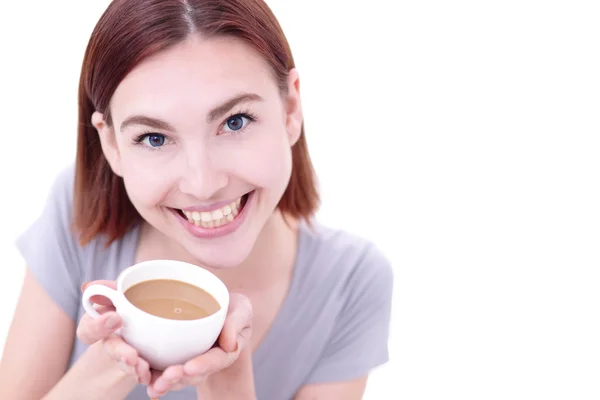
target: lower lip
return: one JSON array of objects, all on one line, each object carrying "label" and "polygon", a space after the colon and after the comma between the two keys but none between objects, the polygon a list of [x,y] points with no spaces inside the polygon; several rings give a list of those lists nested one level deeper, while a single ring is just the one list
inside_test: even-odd
[{"label": "lower lip", "polygon": [[227,224],[214,228],[205,228],[201,226],[197,226],[186,219],[176,210],[171,210],[182,224],[188,231],[189,233],[198,238],[208,239],[222,237],[230,234],[237,230],[244,221],[249,209],[252,205],[254,196],[254,191],[249,194],[245,204],[240,213],[236,216],[234,220]]}]

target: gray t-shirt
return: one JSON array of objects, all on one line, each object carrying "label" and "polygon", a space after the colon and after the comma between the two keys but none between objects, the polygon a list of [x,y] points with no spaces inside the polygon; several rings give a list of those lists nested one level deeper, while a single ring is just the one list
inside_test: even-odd
[{"label": "gray t-shirt", "polygon": [[[393,281],[392,270],[388,261],[371,242],[340,231],[327,228],[315,223],[312,228],[301,224],[298,250],[293,277],[288,293],[270,329],[253,355],[253,364],[257,398],[261,400],[292,399],[303,385],[348,380],[367,375],[372,368],[388,362],[388,339]],[[72,166],[58,176],[41,217],[17,240],[17,246],[33,274],[58,305],[75,321],[79,321],[84,313],[81,302],[81,286],[83,282],[101,279],[115,280],[121,271],[134,263],[139,229],[135,228],[105,249],[105,240],[100,236],[84,247],[80,246],[72,230],[73,170]],[[188,387],[181,391],[169,393],[160,400],[196,400],[195,388]],[[147,400],[145,387],[139,384],[126,399],[133,400]],[[76,339],[71,356],[72,365],[88,347]]]}]

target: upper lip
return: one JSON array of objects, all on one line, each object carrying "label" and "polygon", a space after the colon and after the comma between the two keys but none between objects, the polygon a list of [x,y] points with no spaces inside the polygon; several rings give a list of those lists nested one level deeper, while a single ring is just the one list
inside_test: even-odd
[{"label": "upper lip", "polygon": [[203,205],[196,205],[179,209],[185,212],[195,212],[193,211],[202,212],[213,211],[221,208],[236,201],[238,198],[244,196],[242,195],[229,200],[221,201]]}]

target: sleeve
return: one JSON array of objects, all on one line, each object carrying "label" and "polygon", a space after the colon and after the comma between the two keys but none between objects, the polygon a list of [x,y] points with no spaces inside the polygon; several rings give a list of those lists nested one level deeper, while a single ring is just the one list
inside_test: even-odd
[{"label": "sleeve", "polygon": [[69,169],[59,174],[53,185],[42,213],[34,222],[17,240],[15,244],[26,264],[37,280],[50,296],[70,317],[76,320],[79,307],[81,278],[79,254],[80,249],[75,237],[72,232],[72,207],[73,171]]},{"label": "sleeve", "polygon": [[372,246],[349,278],[346,289],[347,299],[336,322],[331,336],[318,363],[308,378],[307,384],[313,384],[349,380],[367,376],[372,369],[389,361],[388,344],[391,315],[393,284],[393,271],[389,262],[379,251],[376,247]]}]

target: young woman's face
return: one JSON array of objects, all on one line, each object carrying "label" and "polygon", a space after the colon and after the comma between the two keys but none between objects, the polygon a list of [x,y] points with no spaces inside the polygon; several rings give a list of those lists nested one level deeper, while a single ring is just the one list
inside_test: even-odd
[{"label": "young woman's face", "polygon": [[105,125],[102,114],[94,113],[93,122],[100,134],[104,151],[115,173],[123,177],[127,192],[133,204],[146,221],[180,244],[201,263],[213,267],[226,267],[238,265],[247,257],[263,227],[271,216],[287,186],[291,172],[291,147],[300,135],[302,116],[295,70],[290,73],[288,94],[283,98],[267,63],[247,45],[234,39],[223,38],[204,40],[194,37],[141,63],[121,82],[111,101],[112,127]]}]

